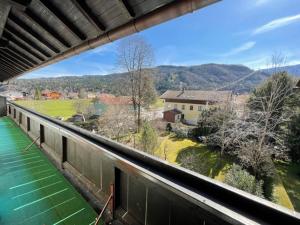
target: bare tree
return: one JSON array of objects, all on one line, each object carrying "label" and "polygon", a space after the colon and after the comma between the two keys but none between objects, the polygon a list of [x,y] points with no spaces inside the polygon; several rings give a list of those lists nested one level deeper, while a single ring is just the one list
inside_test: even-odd
[{"label": "bare tree", "polygon": [[85,115],[92,115],[95,111],[94,105],[92,105],[87,101],[80,99],[76,100],[73,104],[74,110],[75,108],[76,113],[80,114],[82,116],[84,123],[86,120]]},{"label": "bare tree", "polygon": [[286,124],[292,114],[285,105],[287,101],[293,92],[293,82],[287,73],[278,69],[282,64],[284,58],[276,55],[272,57],[273,63],[273,70],[275,73],[261,85],[253,91],[252,95],[249,101],[250,115],[250,120],[254,122],[257,126],[255,138],[243,143],[238,153],[239,158],[244,165],[252,167],[255,176],[267,175],[263,173],[268,173],[274,166],[272,162],[272,158],[287,158],[287,149],[285,145],[283,132],[282,131],[282,126]]},{"label": "bare tree", "polygon": [[98,122],[98,129],[100,133],[112,139],[118,140],[119,142],[121,137],[130,133],[130,131],[134,125],[133,123],[132,116],[129,109],[129,106],[125,105],[111,105],[99,119]]},{"label": "bare tree", "polygon": [[149,69],[153,62],[153,51],[150,45],[142,38],[138,36],[134,36],[129,38],[128,38],[121,42],[118,49],[118,59],[120,66],[128,72],[128,82],[129,90],[133,107],[134,118],[136,125],[136,131],[139,132],[141,123],[141,109],[143,102],[145,98],[145,92],[149,96],[148,90],[150,80],[151,70]]}]

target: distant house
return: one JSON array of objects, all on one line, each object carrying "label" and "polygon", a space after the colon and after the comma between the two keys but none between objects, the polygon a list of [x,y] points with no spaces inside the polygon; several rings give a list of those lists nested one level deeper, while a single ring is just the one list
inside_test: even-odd
[{"label": "distant house", "polygon": [[189,90],[185,90],[177,91],[167,90],[160,98],[164,100],[164,107],[163,118],[168,122],[178,122],[182,120],[189,124],[196,125],[198,121],[199,116],[202,111],[203,110],[213,106],[222,106],[222,103],[225,103],[225,105],[231,104],[233,96],[231,91],[209,91]]},{"label": "distant house", "polygon": [[54,91],[44,91],[46,92],[42,92],[42,96],[46,98],[47,99],[57,99],[61,98],[62,94],[58,92]]},{"label": "distant house", "polygon": [[93,93],[89,92],[87,95],[88,100],[89,99],[93,99],[97,97],[95,93]]}]

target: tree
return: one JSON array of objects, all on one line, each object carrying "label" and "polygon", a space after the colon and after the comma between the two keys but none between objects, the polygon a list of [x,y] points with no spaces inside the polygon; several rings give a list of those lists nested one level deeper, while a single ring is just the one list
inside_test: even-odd
[{"label": "tree", "polygon": [[287,141],[290,148],[290,152],[291,158],[294,162],[299,162],[300,160],[300,113],[296,114],[298,115],[293,116],[289,124],[288,128],[288,132]]},{"label": "tree", "polygon": [[98,129],[100,133],[101,134],[117,141],[120,141],[121,137],[122,137],[130,133],[130,132],[134,126],[131,113],[130,114],[129,106],[125,105],[110,105],[105,112],[99,119],[98,122]]},{"label": "tree", "polygon": [[260,197],[264,197],[263,194],[263,181],[261,180],[257,181],[254,176],[253,176],[239,166],[235,164],[234,163],[230,170],[226,173],[224,182],[229,185],[237,188]]},{"label": "tree", "polygon": [[87,98],[87,94],[84,88],[80,88],[78,95],[78,96],[80,99],[84,99]]},{"label": "tree", "polygon": [[142,38],[138,36],[134,36],[129,38],[128,38],[121,42],[118,49],[118,62],[122,68],[127,71],[127,84],[131,98],[132,104],[133,106],[134,118],[136,125],[136,131],[139,132],[141,123],[141,110],[142,104],[148,102],[148,96],[150,96],[150,92],[154,91],[153,84],[151,85],[152,79],[150,75],[153,71],[149,69],[153,62],[153,51],[150,45]]},{"label": "tree", "polygon": [[141,136],[140,142],[142,150],[150,154],[153,154],[153,152],[156,146],[157,146],[158,140],[158,136],[155,129],[154,129],[148,121],[145,121],[143,124]]},{"label": "tree", "polygon": [[197,153],[197,149],[194,149],[190,150],[189,148],[189,151],[181,151],[180,155],[178,156],[178,160],[181,166],[192,171],[208,176],[208,171],[210,168],[208,161],[205,154],[204,155],[198,154]]},{"label": "tree", "polygon": [[198,126],[202,126],[202,128],[207,128],[207,131],[212,134],[209,135],[208,139],[213,140],[215,146],[218,146],[220,149],[220,155],[222,156],[225,150],[226,146],[227,137],[230,133],[227,132],[229,126],[229,122],[234,116],[233,110],[232,109],[230,101],[226,101],[217,108],[206,110],[202,113],[201,112],[199,123],[198,121]]},{"label": "tree", "polygon": [[82,116],[84,123],[86,120],[85,114],[86,115],[91,115],[95,113],[95,110],[94,105],[92,105],[87,101],[80,99],[78,100],[76,100],[73,104],[74,110],[75,108],[76,113],[80,114]]},{"label": "tree", "polygon": [[34,96],[34,100],[41,100],[41,92],[39,87],[36,87],[35,89]]}]

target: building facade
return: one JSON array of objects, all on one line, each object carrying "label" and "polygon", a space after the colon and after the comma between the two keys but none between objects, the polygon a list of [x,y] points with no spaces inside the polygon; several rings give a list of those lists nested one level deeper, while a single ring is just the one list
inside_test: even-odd
[{"label": "building facade", "polygon": [[160,98],[164,100],[164,107],[163,118],[168,122],[182,122],[193,125],[197,125],[198,120],[200,115],[203,110],[213,107],[221,107],[231,105],[233,98],[232,92],[228,91],[207,91],[189,90],[175,91],[167,90]]}]

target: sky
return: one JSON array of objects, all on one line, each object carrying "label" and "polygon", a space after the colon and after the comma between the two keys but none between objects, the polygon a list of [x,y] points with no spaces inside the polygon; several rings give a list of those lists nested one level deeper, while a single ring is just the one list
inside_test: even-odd
[{"label": "sky", "polygon": [[[272,55],[276,54],[280,54],[286,58],[285,65],[291,65],[300,64],[300,0],[224,0],[207,7],[151,28],[139,33],[153,48],[155,56],[155,61],[154,66],[161,65],[178,65],[185,66],[198,65],[207,63],[240,64],[246,65],[252,69],[261,69],[269,67]],[[28,78],[51,77],[79,75],[101,75],[122,72],[117,63],[117,48],[120,40],[80,54],[55,64],[28,73],[20,78]]]}]

